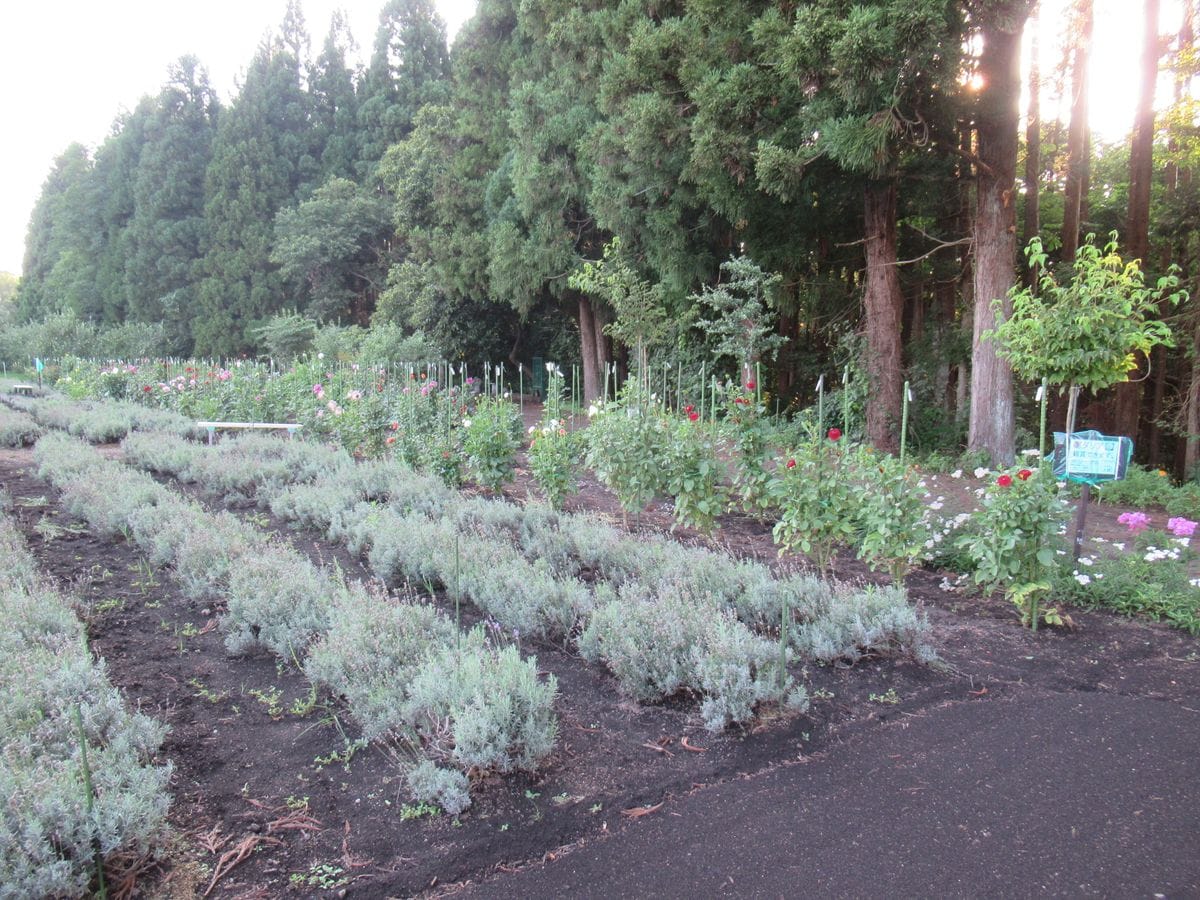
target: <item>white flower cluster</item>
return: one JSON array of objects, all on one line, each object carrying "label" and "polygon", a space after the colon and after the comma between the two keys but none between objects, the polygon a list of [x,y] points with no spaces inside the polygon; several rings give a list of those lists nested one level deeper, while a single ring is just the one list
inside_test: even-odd
[{"label": "white flower cluster", "polygon": [[1158,548],[1150,546],[1143,558],[1148,562],[1155,562],[1166,559],[1177,560],[1181,557],[1179,549],[1171,548]]}]

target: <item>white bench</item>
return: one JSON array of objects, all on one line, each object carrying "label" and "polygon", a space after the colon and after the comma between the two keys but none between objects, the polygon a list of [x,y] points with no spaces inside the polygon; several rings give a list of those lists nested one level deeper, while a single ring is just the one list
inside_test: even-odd
[{"label": "white bench", "polygon": [[17,384],[13,386],[12,391],[15,395],[33,396],[35,391],[35,386],[27,384]]},{"label": "white bench", "polygon": [[209,445],[214,443],[216,429],[245,429],[268,430],[287,430],[289,438],[304,427],[300,424],[282,423],[219,422],[200,421],[195,424],[207,430]]}]

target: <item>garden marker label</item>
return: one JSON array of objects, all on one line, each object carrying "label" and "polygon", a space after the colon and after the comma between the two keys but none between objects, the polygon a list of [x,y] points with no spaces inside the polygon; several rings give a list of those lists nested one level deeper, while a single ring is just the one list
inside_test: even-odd
[{"label": "garden marker label", "polygon": [[1068,449],[1065,433],[1054,432],[1053,472],[1056,477],[1085,484],[1093,484],[1124,479],[1133,451],[1133,440],[1127,437],[1106,436],[1096,431],[1073,432]]}]

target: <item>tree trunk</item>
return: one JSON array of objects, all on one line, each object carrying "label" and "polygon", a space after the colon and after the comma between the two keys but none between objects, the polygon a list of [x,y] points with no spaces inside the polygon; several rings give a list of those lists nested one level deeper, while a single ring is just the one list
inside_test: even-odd
[{"label": "tree trunk", "polygon": [[[1022,245],[1027,246],[1032,239],[1038,236],[1040,228],[1040,200],[1041,142],[1040,100],[1039,31],[1036,11],[1028,22],[1032,29],[1031,56],[1028,85],[1029,93],[1026,128],[1026,152],[1024,172],[1025,203],[1023,224]],[[1039,274],[1022,262],[1019,267],[1024,285],[1033,287]]]},{"label": "tree trunk", "polygon": [[1079,0],[1072,64],[1072,100],[1067,152],[1068,157],[1064,198],[1064,218],[1062,234],[1062,257],[1064,262],[1074,262],[1080,238],[1081,216],[1090,165],[1088,150],[1088,63],[1091,47],[1094,21],[1093,0]]},{"label": "tree trunk", "polygon": [[865,305],[869,360],[868,365],[869,391],[866,412],[867,437],[872,446],[884,453],[898,450],[898,430],[901,414],[902,369],[901,360],[901,333],[904,299],[900,287],[897,264],[896,201],[896,181],[890,178],[886,181],[869,181],[866,188],[864,205],[866,265]]},{"label": "tree trunk", "polygon": [[603,336],[599,329],[593,304],[586,295],[580,294],[578,301],[578,313],[581,347],[581,356],[583,375],[583,402],[590,403],[599,398],[603,389],[603,370],[598,361],[603,358]]},{"label": "tree trunk", "polygon": [[998,306],[1006,317],[1012,312],[1008,293],[1013,284],[1016,222],[1014,198],[1019,127],[1020,63],[1020,32],[1032,3],[1006,4],[1002,12],[994,8],[982,28],[983,47],[978,62],[984,85],[977,102],[977,125],[979,166],[974,227],[974,325],[968,451],[985,451],[994,465],[1009,465],[1014,458],[1015,426],[1012,371],[1008,363],[998,356],[995,341],[984,341],[981,334],[996,327]]},{"label": "tree trunk", "polygon": [[974,223],[974,320],[971,377],[971,419],[967,432],[967,451],[985,451],[994,466],[1006,466],[1014,460],[1013,369],[996,352],[996,341],[983,341],[983,332],[995,329],[997,308],[1007,317],[1014,307],[1007,293],[1014,283],[1014,253],[1016,249],[1016,135],[1020,126],[1021,62],[1021,28],[1032,4],[1010,4],[983,28],[983,49],[979,56],[979,73],[984,81],[976,112],[979,165]]},{"label": "tree trunk", "polygon": [[[1128,259],[1139,259],[1144,269],[1149,259],[1149,227],[1150,195],[1153,167],[1154,112],[1153,106],[1160,51],[1158,35],[1159,0],[1145,0],[1144,38],[1142,47],[1139,97],[1131,140],[1129,193],[1127,215],[1127,231],[1123,255]],[[1115,426],[1118,434],[1137,437],[1142,394],[1142,382],[1148,373],[1145,358],[1139,360],[1138,369],[1131,373],[1130,380],[1117,385],[1115,391]]]},{"label": "tree trunk", "polygon": [[951,367],[949,356],[952,339],[952,329],[958,327],[955,321],[956,302],[955,295],[956,284],[954,280],[947,279],[936,283],[934,287],[934,306],[933,311],[936,322],[936,357],[938,361],[934,377],[933,397],[935,402],[947,413],[954,412],[954,393],[952,388]]},{"label": "tree trunk", "polygon": [[1186,442],[1184,450],[1183,473],[1184,477],[1191,477],[1200,458],[1200,323],[1193,332],[1193,351],[1189,385],[1185,405]]},{"label": "tree trunk", "polygon": [[1141,82],[1131,141],[1127,232],[1125,242],[1126,257],[1140,260],[1144,268],[1149,259],[1149,225],[1150,197],[1153,167],[1153,143],[1155,127],[1154,101],[1160,54],[1158,27],[1160,0],[1144,0],[1145,17],[1140,76]]}]

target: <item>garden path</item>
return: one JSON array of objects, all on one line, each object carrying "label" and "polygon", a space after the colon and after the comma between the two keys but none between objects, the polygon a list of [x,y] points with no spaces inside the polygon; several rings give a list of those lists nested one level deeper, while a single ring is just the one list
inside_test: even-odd
[{"label": "garden path", "polygon": [[555,859],[512,874],[501,874],[459,895],[495,898],[877,896],[1196,896],[1200,890],[1200,832],[1195,813],[1200,800],[1195,748],[1200,745],[1200,709],[1179,704],[1097,692],[1054,693],[1034,688],[1004,698],[952,703],[901,717],[813,757],[670,799],[662,808]]}]

